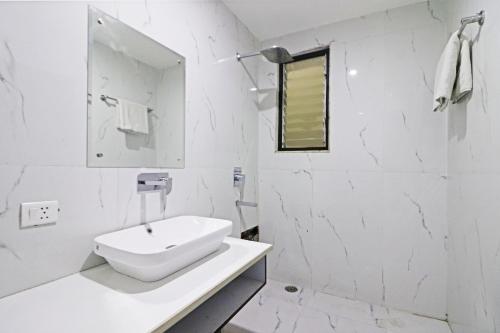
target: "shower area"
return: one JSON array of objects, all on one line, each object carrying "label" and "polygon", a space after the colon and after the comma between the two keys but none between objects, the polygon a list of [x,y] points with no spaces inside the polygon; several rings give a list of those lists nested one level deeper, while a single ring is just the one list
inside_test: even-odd
[{"label": "shower area", "polygon": [[[258,74],[255,80],[258,103],[258,176],[259,180],[258,209],[260,240],[274,245],[268,260],[269,284],[232,320],[226,332],[400,332],[459,333],[494,332],[500,320],[500,308],[498,304],[498,251],[500,227],[494,222],[500,213],[493,201],[500,188],[497,174],[500,162],[493,150],[498,144],[498,119],[492,108],[498,105],[498,98],[488,94],[488,86],[498,87],[498,79],[490,73],[498,71],[499,48],[494,32],[498,25],[500,7],[495,1],[428,1],[294,33],[264,41],[262,56],[252,60],[239,55],[240,63],[258,62]],[[277,91],[280,84],[278,65],[288,55],[328,47],[330,54],[329,81],[329,151],[277,152],[279,119]],[[461,33],[472,41],[473,95],[464,102],[451,105],[443,112],[433,112],[434,78],[438,62],[450,35],[459,29]],[[486,19],[483,26],[483,16],[471,15],[485,9]]]}]

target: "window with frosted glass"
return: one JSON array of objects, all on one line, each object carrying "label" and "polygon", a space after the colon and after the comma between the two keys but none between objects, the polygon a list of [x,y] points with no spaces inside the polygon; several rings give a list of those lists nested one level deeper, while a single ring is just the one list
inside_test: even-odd
[{"label": "window with frosted glass", "polygon": [[279,104],[278,151],[328,150],[328,115],[329,49],[322,49],[294,56],[294,61],[279,66]]}]

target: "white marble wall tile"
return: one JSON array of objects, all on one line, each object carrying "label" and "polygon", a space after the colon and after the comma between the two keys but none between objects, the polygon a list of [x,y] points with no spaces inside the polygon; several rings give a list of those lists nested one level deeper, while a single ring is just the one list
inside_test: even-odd
[{"label": "white marble wall tile", "polygon": [[0,27],[0,94],[1,102],[0,122],[5,127],[0,133],[0,148],[2,154],[1,165],[36,165],[79,166],[85,164],[86,157],[83,153],[86,147],[86,28],[86,6],[81,3],[3,3]]},{"label": "white marble wall tile", "polygon": [[385,36],[383,41],[384,49],[384,96],[383,155],[381,159],[386,171],[403,171],[444,173],[446,165],[446,147],[445,115],[441,113],[432,113],[432,104],[434,84],[434,73],[445,37],[444,33],[436,32],[435,27],[424,27],[417,30],[412,30],[393,33]]},{"label": "white marble wall tile", "polygon": [[383,87],[380,83],[384,81],[383,53],[384,49],[382,39],[376,38],[342,43],[333,43],[331,49],[331,65],[330,76],[331,80],[330,99],[330,112],[331,116],[330,127],[330,145],[332,154],[323,154],[313,155],[314,167],[320,169],[341,171],[346,170],[355,171],[360,170],[369,171],[380,170],[382,163],[382,145],[384,100]]},{"label": "white marble wall tile", "polygon": [[486,20],[484,26],[479,30],[477,25],[468,26],[464,33],[474,39],[472,53],[474,76],[474,91],[471,99],[465,103],[451,107],[448,113],[448,167],[450,180],[447,193],[448,197],[449,250],[448,273],[448,311],[450,325],[455,333],[464,333],[468,332],[489,333],[496,332],[500,326],[500,290],[499,286],[500,274],[499,266],[500,230],[498,223],[500,212],[498,203],[500,179],[499,180],[500,160],[498,152],[500,148],[500,120],[498,114],[500,103],[498,91],[500,80],[497,74],[500,70],[498,59],[500,55],[500,46],[498,36],[500,25],[500,2],[490,0],[476,0],[468,1],[445,1],[448,14],[447,25],[450,33],[456,30],[461,18],[475,13],[482,9],[486,10]]},{"label": "white marble wall tile", "polygon": [[259,174],[259,189],[260,215],[259,219],[262,241],[272,243],[274,247],[268,258],[269,277],[282,281],[288,281],[308,287],[312,287],[313,271],[312,257],[313,243],[313,222],[314,214],[312,206],[313,179],[310,171],[303,169],[286,171],[267,171],[261,170]]},{"label": "white marble wall tile", "polygon": [[481,332],[494,332],[499,320],[498,313],[498,257],[500,246],[500,239],[497,235],[497,222],[500,217],[500,213],[496,199],[500,195],[499,190],[500,180],[499,175],[466,174],[451,176],[450,183],[448,187],[449,205],[450,240],[449,239],[450,257],[448,265],[448,309],[452,326],[459,332],[470,330]]},{"label": "white marble wall tile", "polygon": [[[274,242],[275,249],[269,260],[271,277],[279,280],[297,282],[332,294],[369,301],[439,318],[445,318],[446,238],[446,161],[446,115],[433,113],[431,107],[434,69],[446,38],[442,4],[423,3],[334,24],[265,41],[263,45],[282,45],[294,53],[321,45],[331,45],[330,96],[330,153],[276,153],[276,95],[277,66],[263,63],[259,68],[260,100],[259,126],[259,154],[260,200],[259,217],[262,227],[262,238]],[[293,236],[293,220],[285,217],[271,189],[280,188],[285,205],[300,210],[299,215],[311,211],[310,221],[312,233],[305,243],[305,253],[312,258],[312,283],[308,275],[307,265],[300,258],[300,242]],[[306,170],[313,179],[312,194],[300,175],[292,173],[298,170]],[[283,264],[284,253],[292,254],[296,262]]]},{"label": "white marble wall tile", "polygon": [[476,12],[480,9],[485,9],[488,16],[487,22],[480,31],[477,26],[472,25],[466,29],[465,33],[471,38],[477,39],[473,46],[474,92],[472,97],[467,103],[454,106],[449,113],[449,167],[450,173],[458,173],[465,172],[469,173],[486,172],[497,173],[500,167],[500,160],[497,153],[500,141],[498,127],[499,122],[498,115],[493,111],[500,103],[499,97],[494,92],[500,83],[498,76],[490,74],[497,72],[500,68],[497,60],[500,52],[497,41],[498,21],[498,2],[485,0],[483,1],[457,1],[456,3],[448,2],[448,9],[450,13],[448,22],[449,32],[454,31],[460,18]]},{"label": "white marble wall tile", "polygon": [[[239,215],[234,202],[238,195],[232,184],[233,166],[241,166],[248,177],[244,200],[257,201],[257,115],[256,94],[250,91],[253,86],[244,69],[234,58],[237,52],[256,50],[258,43],[254,37],[221,2],[100,2],[92,4],[186,57],[186,168],[177,170],[139,169],[86,169],[87,93],[87,3],[0,3],[0,123],[4,125],[0,132],[2,179],[0,191],[0,263],[7,273],[1,276],[0,297],[34,286],[103,262],[92,254],[91,241],[98,234],[136,225],[145,220],[155,220],[163,217],[158,193],[146,194],[143,202],[136,190],[136,177],[139,172],[169,171],[174,178],[174,188],[167,200],[166,216],[194,214],[231,219],[234,223],[234,235],[257,224],[257,209],[247,208]],[[62,219],[54,226],[24,230],[17,228],[20,202],[59,199]],[[20,184],[10,193],[23,167],[25,174]],[[256,64],[249,63],[248,71],[256,75]],[[10,208],[6,213],[2,213],[6,205]],[[228,57],[224,63],[216,61]],[[11,250],[19,255],[21,262]]]},{"label": "white marble wall tile", "polygon": [[424,315],[444,319],[446,302],[445,292],[446,286],[446,262],[447,258],[446,245],[447,230],[446,221],[446,180],[439,175],[427,174],[384,174],[383,208],[384,207],[382,266],[385,290],[382,301],[386,305]]},{"label": "white marble wall tile", "polygon": [[[1,275],[0,292],[2,296],[76,272],[103,262],[102,259],[92,254],[93,238],[100,234],[117,229],[116,210],[116,190],[117,182],[116,171],[111,169],[87,169],[83,167],[46,167],[32,166],[22,167],[6,166],[1,168],[1,183],[6,185],[1,188],[2,205],[0,219],[0,256],[4,274]],[[59,200],[59,219],[56,224],[41,227],[19,230],[19,202],[42,201],[45,200]]]},{"label": "white marble wall tile", "polygon": [[[435,31],[443,32],[445,28],[444,22],[448,8],[440,1],[428,1],[421,3],[392,9],[387,11],[370,14],[356,19],[352,19],[317,27],[309,30],[301,31],[300,34],[304,36],[304,40],[294,38],[295,33],[279,37],[272,40],[278,44],[285,40],[292,50],[300,50],[305,46],[309,48],[322,45],[327,45],[333,42],[350,42],[379,36],[405,30],[417,30],[421,28],[434,27]],[[334,24],[335,29],[331,29]]]},{"label": "white marble wall tile", "polygon": [[364,298],[376,303],[381,303],[382,288],[380,276],[383,258],[382,245],[380,241],[383,237],[382,231],[383,221],[380,211],[383,205],[382,197],[379,192],[383,187],[383,176],[377,173],[314,171],[314,229],[313,233],[314,243],[313,262],[314,280],[313,289],[355,299]]}]

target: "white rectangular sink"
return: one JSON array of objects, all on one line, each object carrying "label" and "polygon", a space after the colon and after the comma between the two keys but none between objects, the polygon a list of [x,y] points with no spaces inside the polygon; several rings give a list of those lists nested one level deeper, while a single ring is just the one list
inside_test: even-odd
[{"label": "white rectangular sink", "polygon": [[104,257],[115,270],[121,273],[143,281],[154,281],[159,280],[187,266],[217,250],[225,237],[231,234],[232,228],[232,221],[194,216],[180,216],[148,224],[153,232],[148,232],[146,227],[142,225],[102,235],[95,238],[94,252],[98,255]]}]

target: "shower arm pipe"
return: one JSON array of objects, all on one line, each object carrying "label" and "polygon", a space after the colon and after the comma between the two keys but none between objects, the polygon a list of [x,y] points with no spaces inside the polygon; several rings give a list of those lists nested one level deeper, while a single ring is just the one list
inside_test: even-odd
[{"label": "shower arm pipe", "polygon": [[258,55],[261,53],[259,52],[255,52],[255,54],[249,55],[240,56],[240,54],[238,53],[236,54],[238,62],[241,64],[244,70],[251,82],[253,86],[254,87],[250,90],[253,91],[258,91],[259,89],[256,81],[245,65],[245,63],[240,61],[243,58],[245,58]]},{"label": "shower arm pipe", "polygon": [[472,16],[465,17],[461,19],[461,26],[458,32],[458,33],[459,38],[462,34],[467,25],[475,23],[478,23],[481,27],[484,23],[485,19],[485,12],[486,11],[482,10],[477,14]]},{"label": "shower arm pipe", "polygon": [[243,54],[243,55],[239,53],[236,54],[238,62],[239,61],[242,59],[256,56],[257,56],[261,54],[261,52],[259,51],[250,53],[246,54]]}]

